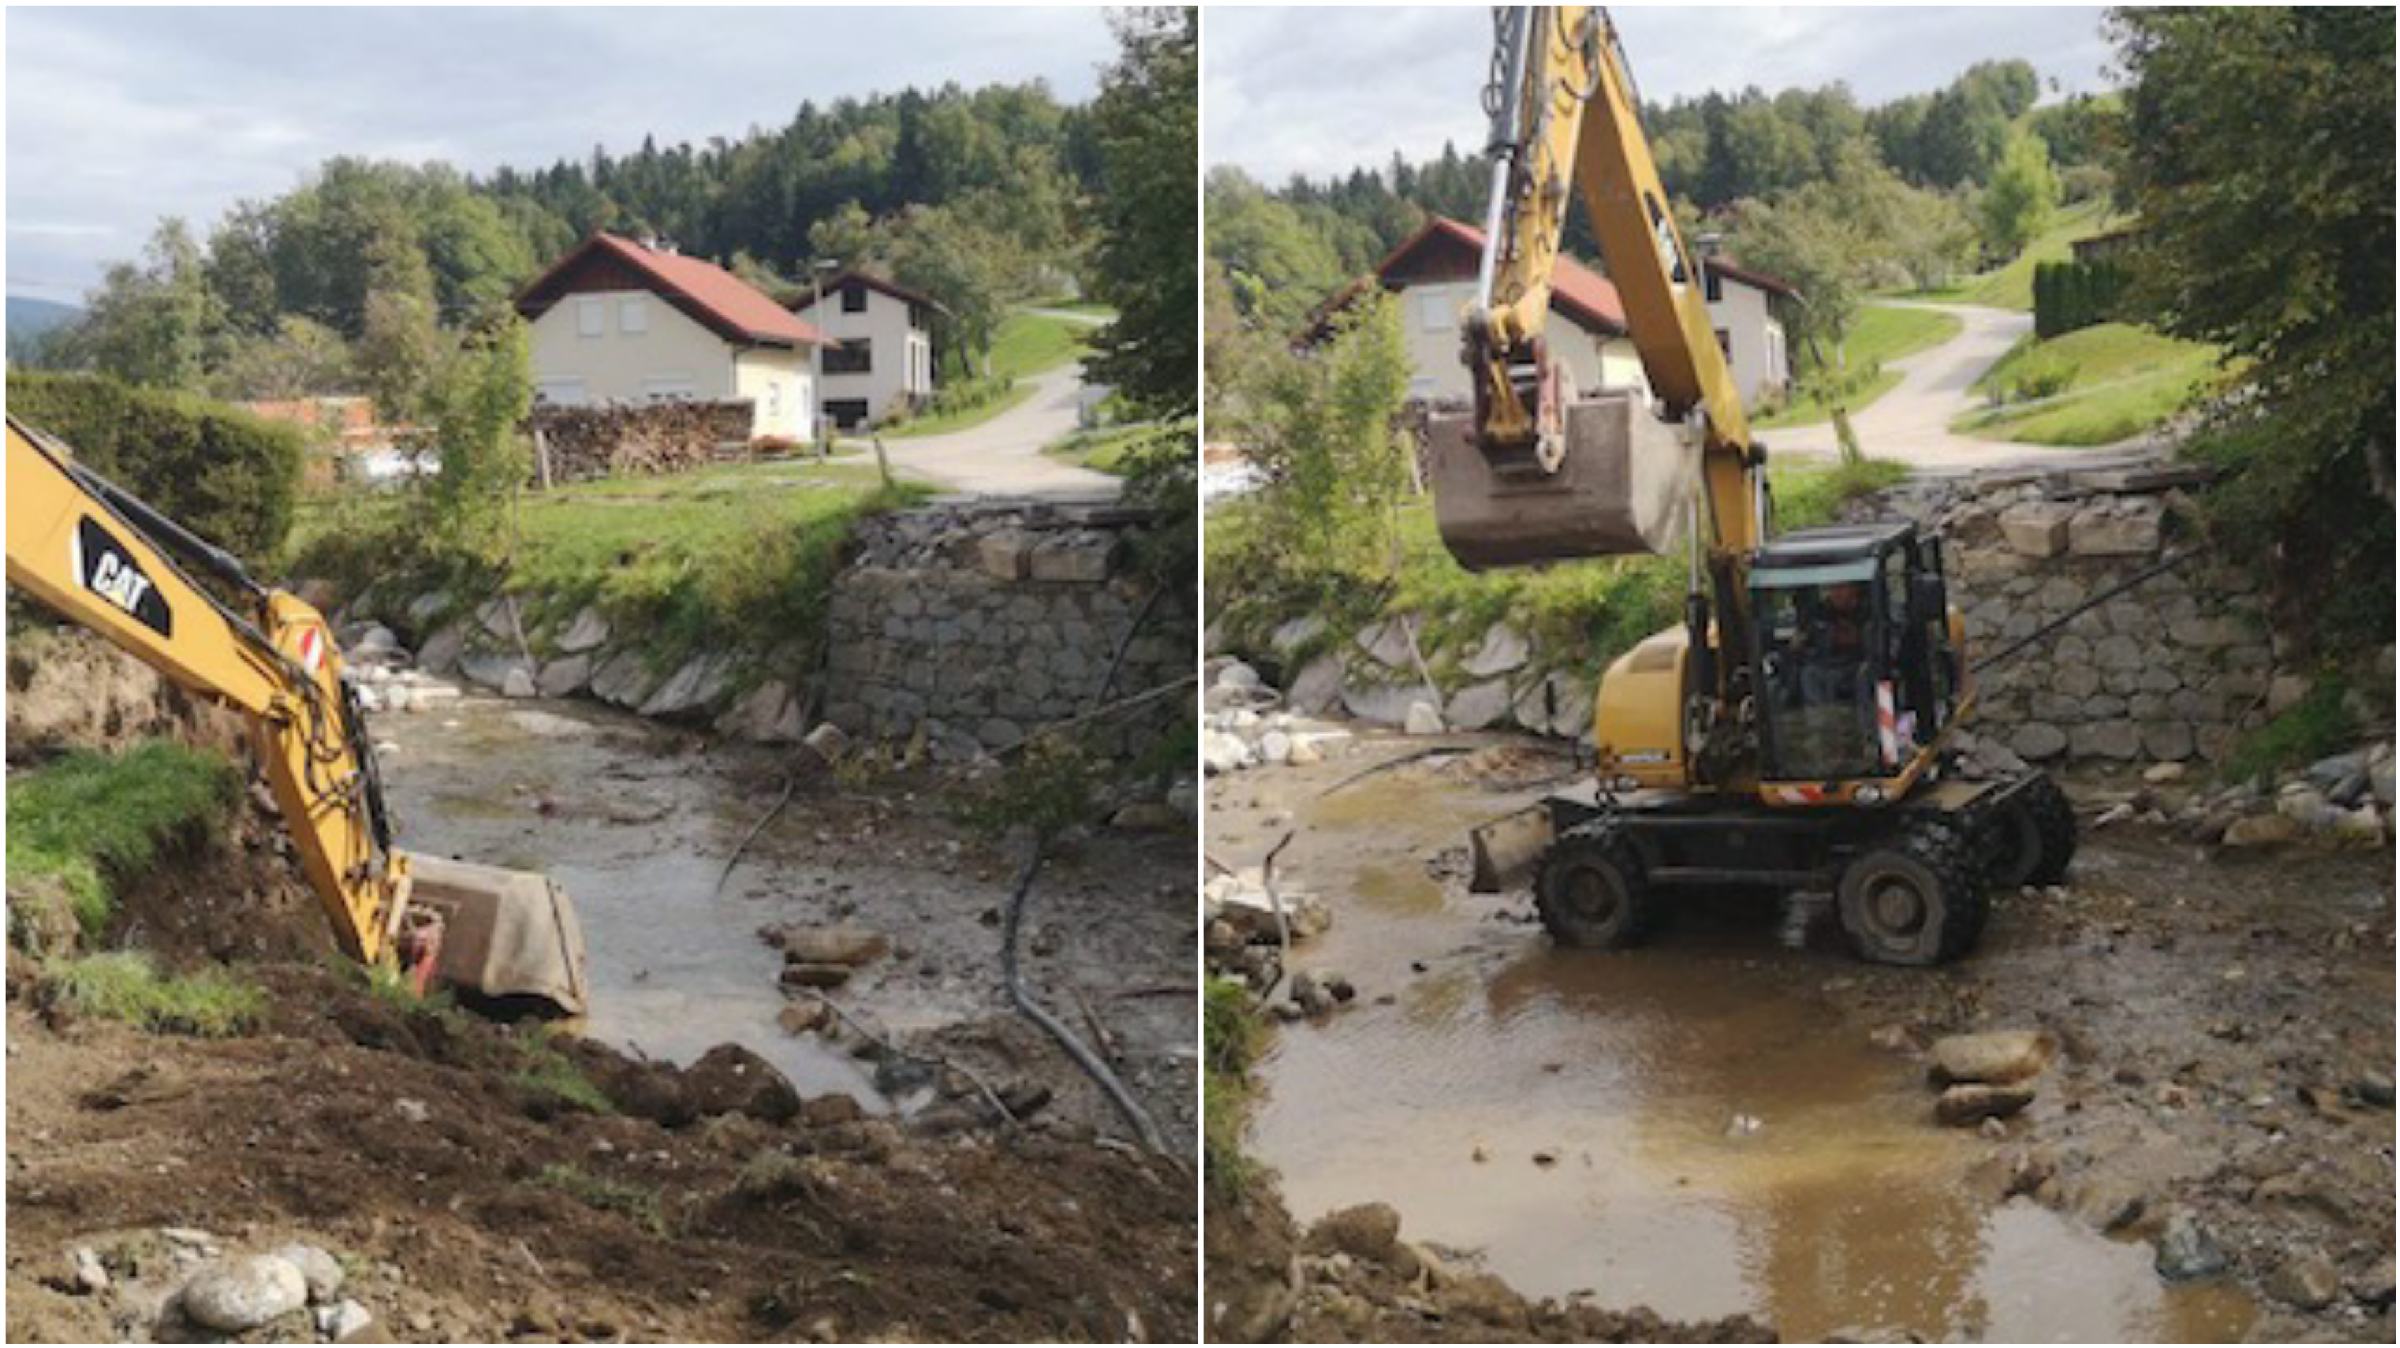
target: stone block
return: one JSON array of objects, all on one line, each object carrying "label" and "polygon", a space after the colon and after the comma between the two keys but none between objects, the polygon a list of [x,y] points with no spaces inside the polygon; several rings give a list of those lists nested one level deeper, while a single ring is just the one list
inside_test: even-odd
[{"label": "stone block", "polygon": [[2088,506],[2074,514],[2069,525],[2069,552],[2081,556],[2146,556],[2155,554],[2159,548],[2161,509],[2155,502],[2121,503],[2114,507]]},{"label": "stone block", "polygon": [[2047,502],[2030,502],[2012,506],[2000,512],[1998,519],[2001,535],[2010,549],[2021,556],[2036,558],[2048,558],[2064,552],[2068,546],[2071,511],[2066,506]]},{"label": "stone block", "polygon": [[2075,757],[2130,761],[2139,755],[2141,748],[2139,732],[2132,722],[2120,719],[2087,723],[2074,727],[2069,736],[2069,747]]}]

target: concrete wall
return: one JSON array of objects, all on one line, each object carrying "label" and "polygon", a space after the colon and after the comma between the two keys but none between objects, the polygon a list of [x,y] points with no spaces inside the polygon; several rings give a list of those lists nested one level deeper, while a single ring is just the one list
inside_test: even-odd
[{"label": "concrete wall", "polygon": [[[1409,396],[1424,400],[1467,399],[1472,392],[1461,357],[1460,318],[1474,296],[1475,282],[1412,283],[1399,293],[1401,317],[1413,374]],[[1565,361],[1579,392],[1647,387],[1637,354],[1629,338],[1600,338],[1554,307],[1547,334],[1553,353]]]},{"label": "concrete wall", "polygon": [[909,326],[909,303],[868,286],[864,312],[844,313],[840,294],[828,290],[821,306],[802,307],[800,316],[841,342],[868,341],[873,368],[863,374],[825,373],[824,400],[866,399],[869,420],[880,420],[906,400],[931,393],[933,386],[930,340],[924,330]]}]

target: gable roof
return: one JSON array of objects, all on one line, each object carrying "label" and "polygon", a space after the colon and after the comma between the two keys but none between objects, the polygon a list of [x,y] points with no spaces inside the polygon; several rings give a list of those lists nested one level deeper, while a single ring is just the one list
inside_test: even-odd
[{"label": "gable roof", "polygon": [[531,321],[580,288],[637,288],[651,290],[722,338],[735,343],[789,347],[829,344],[824,334],[739,278],[706,260],[651,248],[613,234],[595,232],[518,292],[514,302],[519,313]]},{"label": "gable roof", "polygon": [[1717,254],[1703,257],[1703,266],[1709,271],[1788,298],[1798,299],[1799,293],[1792,284],[1777,277],[1742,265],[1733,259]]},{"label": "gable roof", "polygon": [[[1392,290],[1404,289],[1410,281],[1449,281],[1474,277],[1484,244],[1482,231],[1446,217],[1434,216],[1406,240],[1390,251],[1369,275],[1357,279],[1328,299],[1312,316],[1310,336],[1319,335],[1332,316],[1352,303],[1369,284],[1379,283]],[[1552,306],[1585,327],[1609,337],[1628,334],[1622,301],[1613,283],[1599,273],[1561,253],[1552,272]]]},{"label": "gable roof", "polygon": [[[939,301],[928,295],[872,273],[853,268],[844,271],[821,283],[821,291],[828,296],[837,295],[845,285],[855,282],[907,303],[920,304],[945,313],[949,311]],[[795,314],[813,308],[816,296],[804,290],[787,305]]]}]

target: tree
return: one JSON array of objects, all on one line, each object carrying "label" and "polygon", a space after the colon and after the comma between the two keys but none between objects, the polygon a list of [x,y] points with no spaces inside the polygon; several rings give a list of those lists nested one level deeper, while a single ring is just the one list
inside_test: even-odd
[{"label": "tree", "polygon": [[284,315],[273,333],[265,335],[239,334],[228,339],[226,353],[208,379],[211,394],[233,400],[282,400],[348,391],[352,377],[350,352],[337,333],[321,324],[296,315]]},{"label": "tree", "polygon": [[2004,259],[2016,257],[2046,227],[2058,201],[2059,188],[2046,144],[2036,136],[2020,132],[2012,135],[2001,161],[1977,203],[1983,243],[1987,256]]},{"label": "tree", "polygon": [[101,287],[88,298],[86,319],[61,338],[65,358],[134,384],[190,390],[199,387],[211,343],[221,329],[221,312],[205,281],[203,255],[181,219],[164,218],[149,240],[142,265],[123,263],[109,268]]},{"label": "tree", "polygon": [[531,410],[532,386],[529,334],[515,314],[500,308],[481,319],[461,343],[444,353],[422,393],[423,434],[439,454],[439,468],[425,483],[430,527],[443,551],[490,564],[505,563],[507,507],[527,475],[528,455],[518,429]]},{"label": "tree", "polygon": [[1197,65],[1198,18],[1196,8],[1125,10],[1113,18],[1120,54],[1105,75],[1092,114],[1102,148],[1102,189],[1094,212],[1099,228],[1091,265],[1094,296],[1117,311],[1115,320],[1095,334],[1089,369],[1143,416],[1170,418],[1192,415],[1198,404],[1195,320],[1198,312]]},{"label": "tree", "polygon": [[2212,514],[2232,545],[2275,560],[2286,612],[2313,615],[2317,638],[2333,645],[2390,641],[2393,609],[2394,248],[2394,30],[2389,9],[2295,8],[2116,9],[2109,20],[2128,87],[2123,188],[2141,223],[2141,243],[2131,260],[2127,301],[2167,333],[2222,345],[2230,359],[2232,393],[2212,406],[2192,448],[2235,474],[2211,494]]}]

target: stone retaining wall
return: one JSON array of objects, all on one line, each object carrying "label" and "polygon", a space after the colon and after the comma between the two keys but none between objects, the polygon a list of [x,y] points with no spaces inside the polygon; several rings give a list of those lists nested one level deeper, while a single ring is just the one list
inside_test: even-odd
[{"label": "stone retaining wall", "polygon": [[[914,512],[873,522],[861,536],[859,562],[840,577],[832,605],[825,717],[854,734],[889,740],[922,736],[938,756],[964,756],[1013,744],[1034,728],[1191,673],[1194,648],[1192,610],[1185,594],[1161,595],[1128,643],[1128,633],[1148,598],[1149,582],[1130,573],[1127,531],[1134,517],[1119,508],[1017,506]],[[1169,709],[1156,707],[1105,733],[1121,747],[1140,742],[1136,727],[1153,723]],[[1127,651],[1104,700],[1100,692],[1121,641]]]}]

